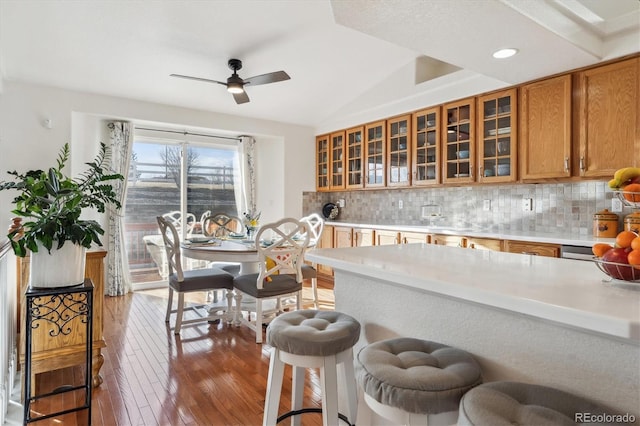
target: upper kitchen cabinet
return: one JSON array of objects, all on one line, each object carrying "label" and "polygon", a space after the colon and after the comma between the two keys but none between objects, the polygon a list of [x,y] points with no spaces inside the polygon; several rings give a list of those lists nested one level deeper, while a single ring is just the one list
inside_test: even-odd
[{"label": "upper kitchen cabinet", "polygon": [[343,131],[330,134],[330,174],[329,178],[330,182],[330,190],[339,190],[345,188],[345,132]]},{"label": "upper kitchen cabinet", "polygon": [[522,180],[553,178],[563,178],[571,176],[571,124],[572,92],[571,75],[564,75],[521,86],[520,95],[520,139],[519,144],[520,166],[520,176]]},{"label": "upper kitchen cabinet", "polygon": [[364,184],[365,188],[376,188],[385,186],[386,168],[386,121],[379,121],[365,125],[364,167],[365,177]]},{"label": "upper kitchen cabinet", "polygon": [[436,107],[418,111],[413,113],[413,131],[412,166],[412,186],[421,186],[440,183],[440,108]]},{"label": "upper kitchen cabinet", "polygon": [[358,189],[363,188],[364,183],[363,176],[363,136],[364,128],[361,126],[346,130],[346,164],[347,168],[346,185],[346,189]]},{"label": "upper kitchen cabinet", "polygon": [[411,182],[410,166],[411,148],[411,114],[387,119],[387,133],[388,137],[387,154],[387,186],[393,187],[404,186],[408,186]]},{"label": "upper kitchen cabinet", "polygon": [[516,180],[517,173],[517,89],[511,89],[479,97],[477,101],[478,115],[478,160],[479,164],[477,178],[478,182],[512,182]]},{"label": "upper kitchen cabinet", "polygon": [[330,152],[329,148],[330,140],[330,135],[316,136],[316,191],[327,191],[330,189],[329,180],[329,160]]},{"label": "upper kitchen cabinet", "polygon": [[474,127],[475,111],[475,98],[470,98],[443,105],[442,123],[443,175],[443,183],[462,183],[474,181],[473,170],[473,164],[475,149],[475,131]]},{"label": "upper kitchen cabinet", "polygon": [[577,73],[575,81],[577,86],[576,92],[578,141],[576,152],[575,174],[586,177],[611,177],[617,169],[629,166],[640,166],[640,88],[640,57],[587,70]]}]

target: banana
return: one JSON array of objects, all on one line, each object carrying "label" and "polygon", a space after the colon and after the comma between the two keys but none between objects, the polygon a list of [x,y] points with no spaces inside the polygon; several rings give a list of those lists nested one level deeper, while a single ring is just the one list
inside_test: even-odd
[{"label": "banana", "polygon": [[614,189],[618,189],[626,185],[627,182],[632,180],[640,175],[640,168],[636,167],[627,167],[619,169],[615,172],[614,177],[608,184],[610,188]]}]

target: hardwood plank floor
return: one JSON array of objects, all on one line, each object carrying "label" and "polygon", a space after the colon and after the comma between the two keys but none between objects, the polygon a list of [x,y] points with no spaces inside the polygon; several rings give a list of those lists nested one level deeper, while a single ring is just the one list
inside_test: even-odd
[{"label": "hardwood plank floor", "polygon": [[[101,370],[104,383],[92,391],[92,425],[261,425],[269,364],[269,346],[256,344],[254,334],[245,327],[236,327],[225,324],[200,324],[183,327],[181,335],[176,336],[166,326],[164,320],[167,289],[138,292],[119,297],[106,297],[104,307],[104,334],[107,346],[103,351],[105,362]],[[80,383],[83,378],[82,366],[41,374],[36,387],[38,392],[57,387],[61,383]],[[81,392],[75,391],[73,395],[65,394],[32,405],[34,411],[45,413],[72,405],[83,397]],[[321,403],[319,376],[317,370],[307,370],[304,407],[319,407]],[[36,425],[81,425],[88,424],[85,411],[36,422]],[[333,293],[330,283],[320,281],[320,309],[333,309]],[[290,406],[291,380],[291,369],[287,367],[281,400],[280,413],[288,411]],[[322,425],[321,414],[301,415],[302,425]],[[310,299],[310,288],[304,287],[305,299]],[[305,300],[305,307],[309,306],[310,300]]]}]

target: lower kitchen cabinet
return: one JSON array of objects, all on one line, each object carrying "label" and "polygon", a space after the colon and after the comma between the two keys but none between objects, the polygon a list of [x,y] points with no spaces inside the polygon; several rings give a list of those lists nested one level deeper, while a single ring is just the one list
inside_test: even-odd
[{"label": "lower kitchen cabinet", "polygon": [[[321,236],[319,245],[316,247],[321,248],[333,248],[334,244],[334,231],[333,226],[327,225],[325,224],[322,235]],[[317,267],[318,273],[329,276],[333,276],[333,271],[331,267],[322,264],[318,264]]]},{"label": "lower kitchen cabinet", "polygon": [[537,255],[551,257],[560,257],[560,245],[540,243],[535,243],[519,241],[505,240],[504,243],[504,251],[514,253]]},{"label": "lower kitchen cabinet", "polygon": [[352,239],[353,241],[353,228],[348,227],[334,226],[334,248],[349,247],[353,246]]},{"label": "lower kitchen cabinet", "polygon": [[425,233],[411,232],[400,232],[400,240],[402,244],[417,243],[430,243],[430,235]]},{"label": "lower kitchen cabinet", "polygon": [[400,232],[396,231],[386,230],[375,230],[375,245],[391,245],[400,243]]},{"label": "lower kitchen cabinet", "polygon": [[466,237],[462,236],[449,235],[433,234],[431,237],[431,244],[450,246],[455,247],[466,247]]},{"label": "lower kitchen cabinet", "polygon": [[374,233],[374,229],[358,228],[353,228],[353,247],[373,246],[375,244]]},{"label": "lower kitchen cabinet", "polygon": [[483,250],[503,251],[503,240],[485,238],[481,238],[467,237],[465,240],[467,248]]}]

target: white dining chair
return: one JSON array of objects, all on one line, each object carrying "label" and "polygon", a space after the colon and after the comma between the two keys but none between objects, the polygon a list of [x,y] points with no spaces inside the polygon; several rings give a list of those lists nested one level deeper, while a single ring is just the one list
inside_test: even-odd
[{"label": "white dining chair", "polygon": [[[308,231],[310,234],[310,241],[306,250],[315,248],[320,242],[324,227],[324,220],[318,213],[313,213],[300,219],[301,222],[307,224]],[[303,279],[311,279],[313,301],[315,309],[318,309],[319,299],[317,285],[317,264],[313,262],[310,264],[304,263],[302,266]]]},{"label": "white dining chair", "polygon": [[[260,273],[241,275],[235,278],[233,284],[235,291],[235,320],[237,324],[244,324],[256,332],[256,343],[262,343],[262,326],[268,322],[268,317],[273,317],[282,311],[281,298],[295,297],[296,309],[301,308],[302,274],[302,265],[304,252],[310,241],[310,235],[305,224],[293,218],[286,218],[276,222],[263,225],[256,235],[256,248],[258,253]],[[254,305],[250,309],[246,319],[242,314],[242,310],[247,310],[247,306],[242,303],[243,296],[250,296]],[[263,302],[271,299],[277,302],[274,309],[264,309]],[[255,319],[253,322],[251,312],[255,312]]]}]

